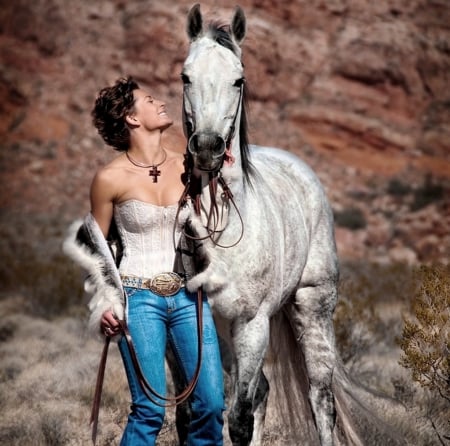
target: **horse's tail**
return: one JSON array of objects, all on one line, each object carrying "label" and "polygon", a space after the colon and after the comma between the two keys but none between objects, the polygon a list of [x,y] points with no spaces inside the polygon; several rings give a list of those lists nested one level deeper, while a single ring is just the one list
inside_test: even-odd
[{"label": "horse's tail", "polygon": [[[280,312],[271,319],[271,364],[268,368],[270,375],[271,394],[275,393],[274,399],[279,415],[288,422],[291,444],[320,445],[308,396],[309,386],[304,356],[286,315]],[[375,445],[404,445],[408,443],[384,420],[406,418],[406,412],[404,406],[390,399],[377,395],[351,379],[339,360],[334,369],[332,386],[335,400],[336,414],[336,425],[334,431],[334,441],[336,445],[354,446]]]},{"label": "horse's tail", "polygon": [[320,445],[311,408],[308,399],[309,386],[304,356],[296,340],[290,324],[285,314],[281,311],[272,317],[270,331],[270,352],[267,370],[270,386],[270,399],[274,403],[278,416],[289,429],[288,438],[290,444],[301,444],[307,446]]},{"label": "horse's tail", "polygon": [[391,398],[377,393],[373,390],[367,388],[350,377],[342,363],[339,359],[334,370],[332,386],[334,395],[337,414],[337,429],[344,431],[347,441],[352,440],[350,444],[373,445],[386,445],[399,446],[408,444],[402,424],[408,419],[405,406]]}]

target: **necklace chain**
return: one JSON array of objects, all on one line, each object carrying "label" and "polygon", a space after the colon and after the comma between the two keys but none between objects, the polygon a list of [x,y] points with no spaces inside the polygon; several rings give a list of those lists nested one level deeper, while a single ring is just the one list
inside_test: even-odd
[{"label": "necklace chain", "polygon": [[165,162],[167,158],[167,154],[166,150],[162,147],[163,154],[164,152],[164,157],[162,161],[157,164],[154,163],[149,165],[146,165],[135,160],[129,155],[128,151],[125,152],[126,154],[127,159],[135,166],[141,168],[145,168],[150,169],[149,172],[149,176],[153,176],[153,183],[157,183],[158,176],[161,176],[161,171],[157,168],[160,166]]}]

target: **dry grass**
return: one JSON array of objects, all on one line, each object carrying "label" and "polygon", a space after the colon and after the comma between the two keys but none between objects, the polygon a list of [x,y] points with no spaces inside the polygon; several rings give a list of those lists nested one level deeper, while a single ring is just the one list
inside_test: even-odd
[{"label": "dry grass", "polygon": [[[0,399],[2,403],[0,411],[0,444],[9,446],[28,445],[38,446],[61,445],[79,446],[90,444],[89,418],[97,367],[102,345],[87,334],[81,317],[63,317],[50,321],[23,314],[24,298],[18,297],[2,300],[3,315],[0,326],[3,337],[0,341]],[[97,444],[104,446],[118,445],[129,408],[129,393],[118,349],[112,344],[108,358],[100,415],[100,430]],[[166,415],[166,420],[158,440],[158,446],[173,446],[177,444],[174,411],[169,408]],[[268,420],[267,444],[284,444],[276,418],[269,413]]]},{"label": "dry grass", "polygon": [[[50,321],[28,316],[20,312],[23,301],[20,297],[1,302],[8,311],[1,319],[1,326],[7,327],[8,337],[0,345],[1,364],[0,371],[0,393],[1,405],[0,443],[6,445],[84,445],[89,444],[90,433],[88,423],[93,386],[101,344],[88,338],[81,320],[74,317],[66,317]],[[104,401],[110,404],[105,404],[102,413],[102,438],[111,438],[102,444],[115,444],[114,438],[118,438],[126,415],[127,404],[126,385],[118,356],[112,349],[105,386]]]},{"label": "dry grass", "polygon": [[[82,306],[72,307],[69,314],[46,320],[32,313],[25,297],[11,295],[1,301],[2,314],[0,320],[0,444],[8,446],[22,445],[67,445],[74,446],[90,444],[89,416],[97,367],[102,345],[87,334],[85,328],[86,313]],[[398,398],[406,405],[420,409],[420,416],[411,416],[411,429],[421,423],[422,432],[416,445],[441,445],[431,427],[432,421],[442,434],[448,427],[442,419],[442,405],[413,385],[407,371],[398,365],[400,353],[394,338],[401,333],[401,313],[405,310],[407,301],[403,294],[406,285],[398,286],[398,270],[393,269],[391,278],[385,273],[371,285],[368,279],[375,271],[363,271],[357,279],[344,269],[344,279],[341,293],[355,311],[353,318],[372,316],[365,328],[355,321],[356,331],[346,327],[354,345],[343,346],[350,351],[349,363],[353,375],[376,390]],[[118,445],[125,422],[129,405],[129,394],[121,360],[116,347],[112,345],[108,359],[100,419],[99,446]],[[274,395],[270,395],[264,440],[265,445],[294,446],[285,438],[283,427],[275,412]],[[158,446],[177,445],[173,409],[168,409],[165,424],[158,440]],[[357,294],[364,304],[374,307],[367,313],[358,312],[358,302],[353,296]],[[348,316],[344,323],[351,323],[352,316]],[[230,446],[227,438],[225,444]]]}]

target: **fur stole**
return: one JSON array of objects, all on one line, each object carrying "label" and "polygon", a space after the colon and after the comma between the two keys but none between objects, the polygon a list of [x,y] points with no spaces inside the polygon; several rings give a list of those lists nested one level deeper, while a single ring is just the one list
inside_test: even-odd
[{"label": "fur stole", "polygon": [[85,270],[88,275],[85,281],[85,290],[91,296],[88,306],[91,313],[89,320],[89,329],[96,334],[100,334],[100,321],[104,311],[111,310],[119,319],[124,320],[124,310],[125,302],[122,284],[114,256],[110,247],[92,214],[88,214],[83,221],[78,220],[70,226],[68,235],[63,244],[63,252]]}]

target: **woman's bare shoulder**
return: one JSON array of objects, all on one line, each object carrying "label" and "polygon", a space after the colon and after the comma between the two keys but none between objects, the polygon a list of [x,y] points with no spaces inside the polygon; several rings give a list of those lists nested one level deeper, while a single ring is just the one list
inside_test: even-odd
[{"label": "woman's bare shoulder", "polygon": [[121,176],[125,174],[126,164],[124,161],[124,155],[122,154],[115,158],[105,165],[98,168],[95,174],[93,179],[93,183],[106,184],[116,183]]}]

